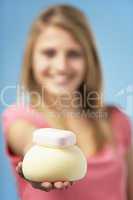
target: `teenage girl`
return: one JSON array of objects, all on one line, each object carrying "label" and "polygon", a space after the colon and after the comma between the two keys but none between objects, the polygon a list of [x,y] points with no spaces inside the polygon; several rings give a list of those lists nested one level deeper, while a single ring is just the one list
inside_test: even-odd
[{"label": "teenage girl", "polygon": [[[7,108],[3,114],[3,125],[7,150],[17,182],[20,199],[25,200],[92,200],[133,200],[133,174],[132,170],[133,164],[133,152],[131,142],[131,129],[130,120],[118,107],[105,105],[102,96],[102,76],[100,63],[94,39],[87,20],[83,13],[75,7],[64,5],[57,5],[49,8],[43,12],[33,23],[26,46],[22,69],[21,84],[28,93],[29,97],[29,104],[25,106],[24,102],[15,104]],[[77,144],[81,149],[85,155],[88,162],[88,171],[86,177],[79,181],[72,183],[67,181],[63,182],[45,182],[41,183],[31,182],[24,178],[21,167],[23,157],[27,151],[32,145],[32,140],[34,129],[49,127],[74,131],[77,138]]]}]

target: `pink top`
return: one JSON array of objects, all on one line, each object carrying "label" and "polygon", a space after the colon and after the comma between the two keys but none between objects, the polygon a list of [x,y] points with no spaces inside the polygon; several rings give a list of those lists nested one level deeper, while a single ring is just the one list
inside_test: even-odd
[{"label": "pink top", "polygon": [[[98,200],[96,199],[105,200],[127,200],[126,187],[127,172],[126,163],[124,157],[128,149],[131,144],[131,129],[130,122],[127,116],[119,109],[115,107],[111,108],[112,123],[113,133],[116,139],[117,144],[117,150],[115,154],[109,145],[106,146],[103,151],[96,156],[88,157],[88,171],[86,176],[83,180],[78,181],[69,188],[65,190],[55,190],[48,192],[42,191],[32,188],[32,186],[17,175],[15,171],[15,167],[22,158],[13,154],[8,146],[6,141],[6,146],[7,153],[10,159],[12,166],[14,172],[17,180],[19,194],[22,200],[75,200]],[[12,106],[7,108],[3,114],[3,127],[5,135],[5,142],[6,140],[9,126],[17,119],[23,119],[33,124],[38,128],[47,127],[51,127],[45,120],[41,113],[37,112],[31,107],[27,108],[20,106]]]}]

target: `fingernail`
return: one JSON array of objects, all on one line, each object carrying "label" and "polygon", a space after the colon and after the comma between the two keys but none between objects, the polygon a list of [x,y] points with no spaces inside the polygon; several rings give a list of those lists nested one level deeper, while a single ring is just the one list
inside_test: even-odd
[{"label": "fingernail", "polygon": [[43,187],[50,188],[52,187],[52,184],[49,182],[44,182],[41,184]]},{"label": "fingernail", "polygon": [[57,182],[53,184],[55,185],[55,187],[59,189],[63,188],[62,187],[62,182]]}]

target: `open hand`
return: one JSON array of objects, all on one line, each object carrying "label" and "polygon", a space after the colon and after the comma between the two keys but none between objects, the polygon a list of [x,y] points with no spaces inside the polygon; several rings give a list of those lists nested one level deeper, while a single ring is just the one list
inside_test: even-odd
[{"label": "open hand", "polygon": [[54,189],[65,189],[71,186],[73,183],[72,181],[66,181],[62,182],[64,181],[51,182],[45,181],[47,182],[37,182],[31,181],[25,178],[22,171],[22,162],[19,162],[16,168],[17,173],[24,179],[29,182],[32,186],[33,187],[37,189],[38,189],[48,192]]}]

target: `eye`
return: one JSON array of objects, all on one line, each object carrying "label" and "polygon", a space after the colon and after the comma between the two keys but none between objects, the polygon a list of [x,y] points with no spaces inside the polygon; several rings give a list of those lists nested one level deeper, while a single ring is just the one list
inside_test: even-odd
[{"label": "eye", "polygon": [[41,50],[41,53],[45,56],[49,58],[51,58],[55,56],[56,54],[56,50],[54,49],[45,49]]},{"label": "eye", "polygon": [[71,58],[78,58],[82,57],[82,53],[80,51],[76,50],[69,50],[67,54],[68,57]]}]

